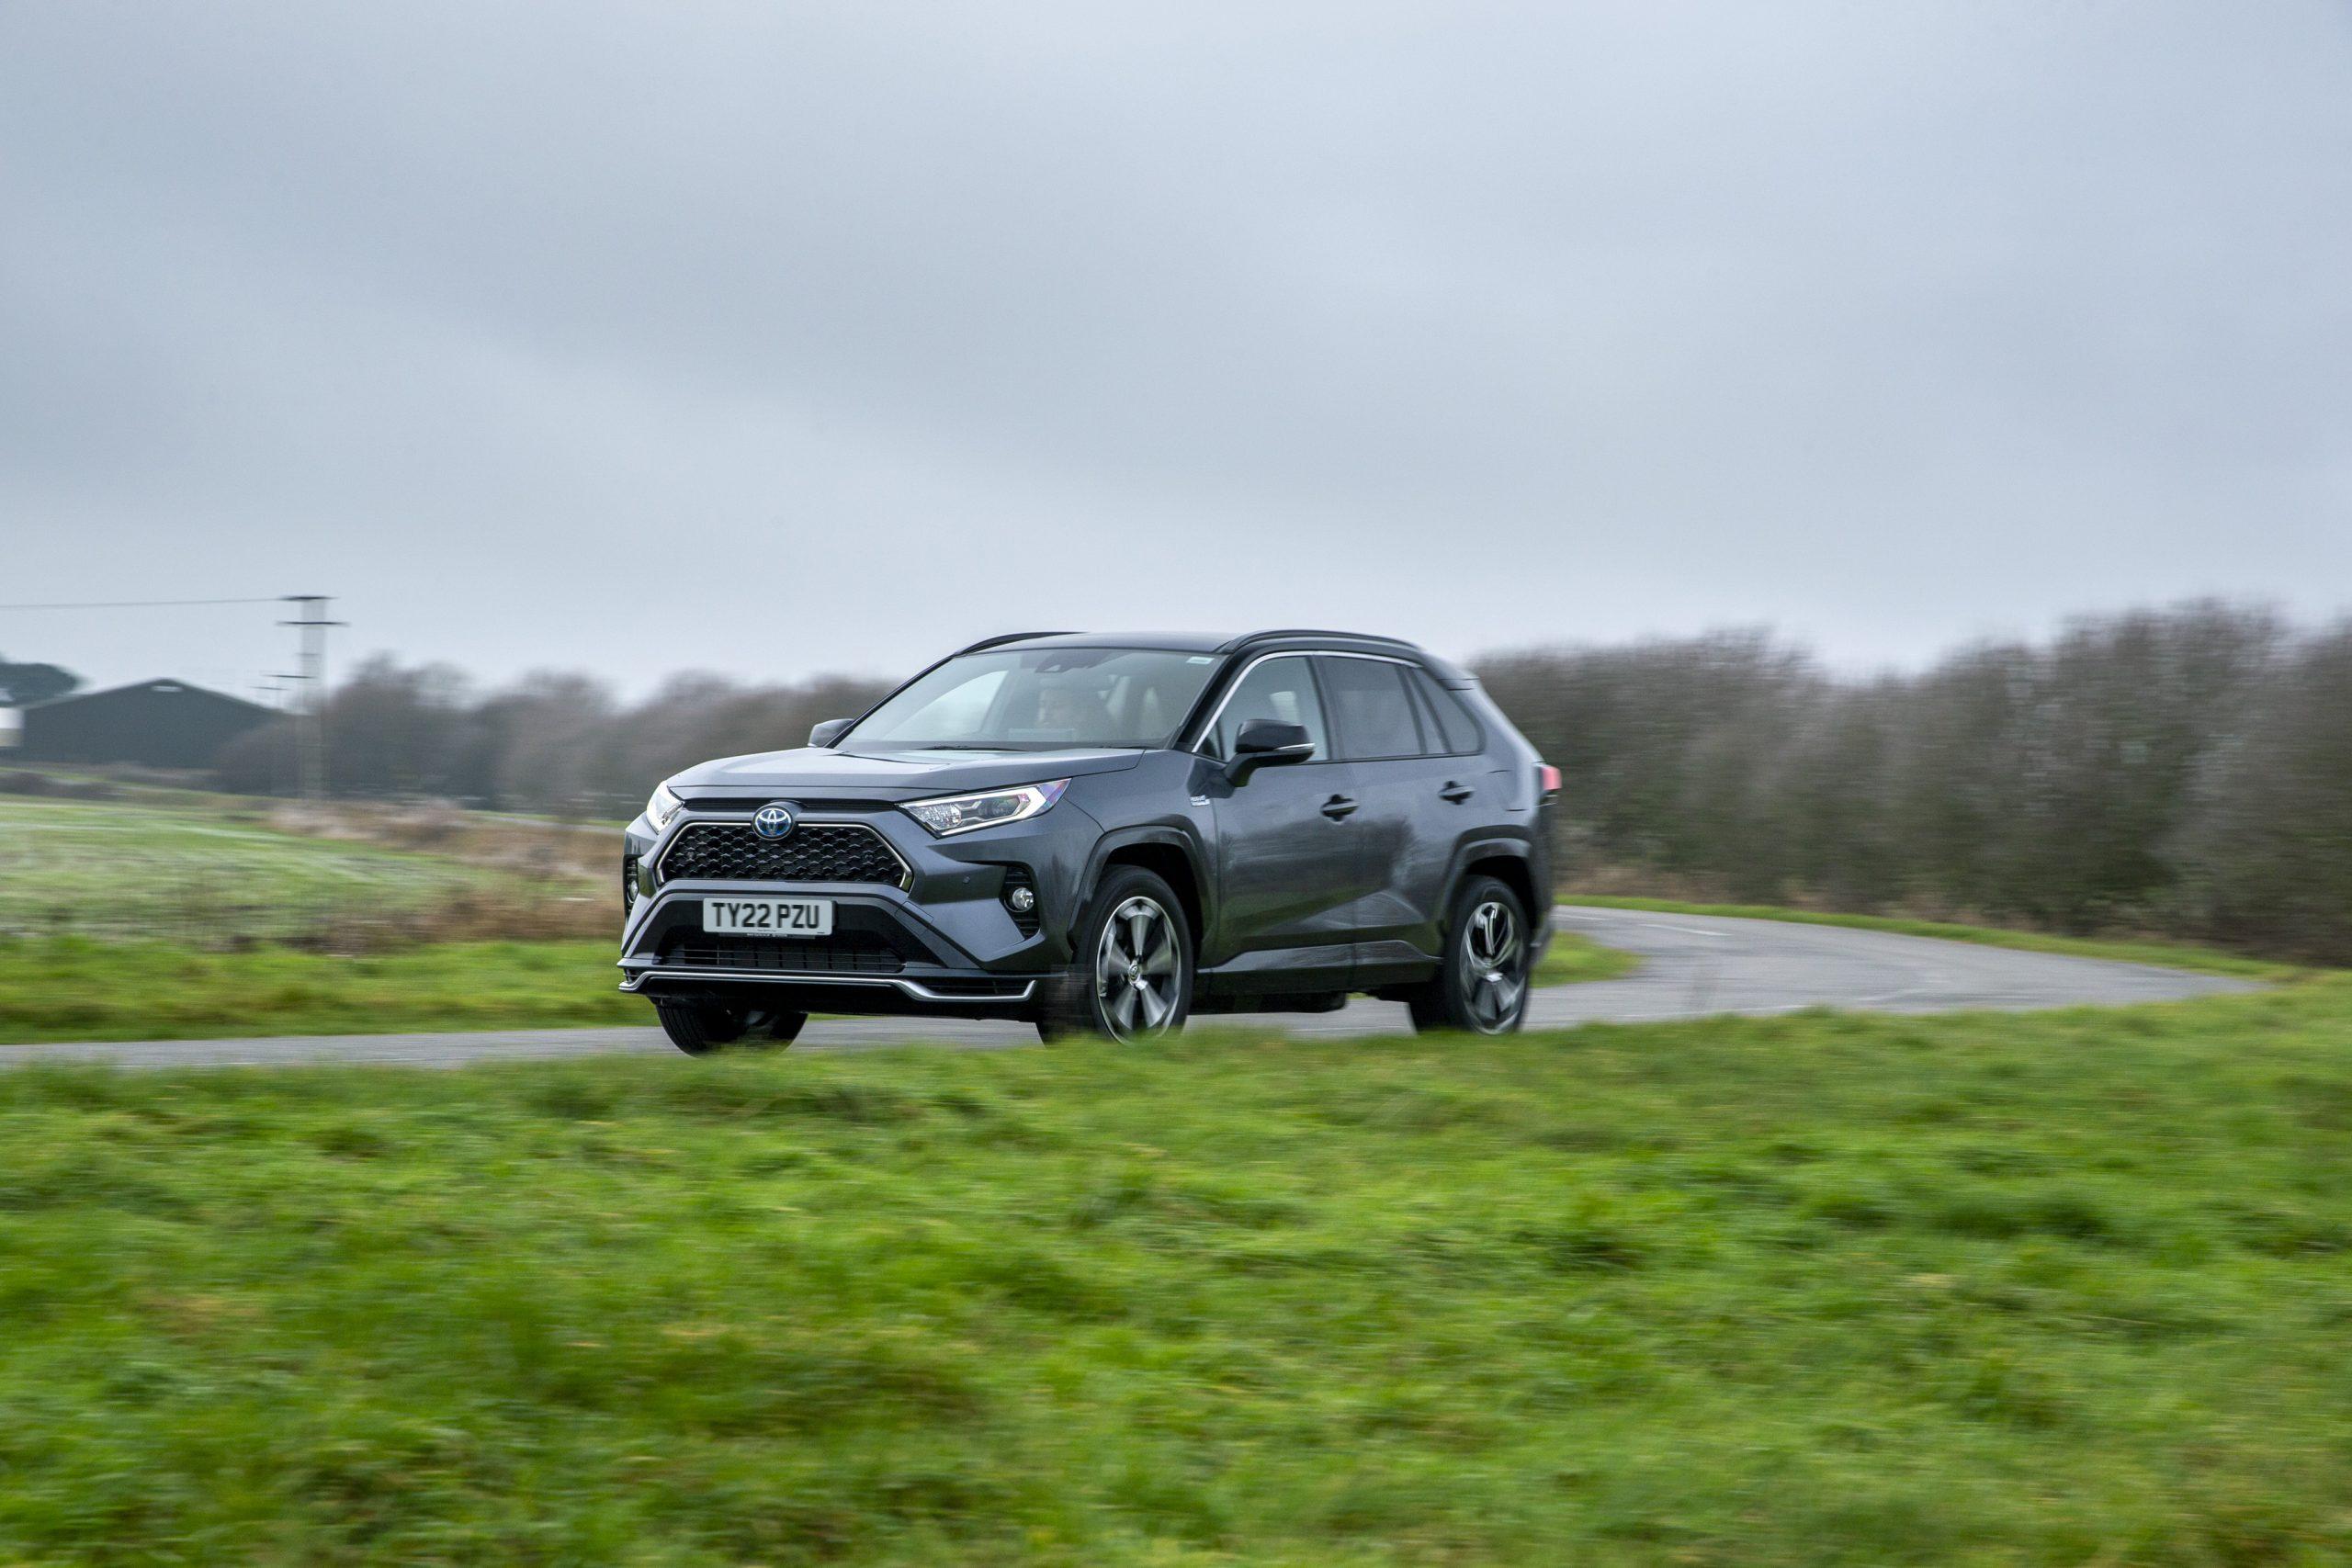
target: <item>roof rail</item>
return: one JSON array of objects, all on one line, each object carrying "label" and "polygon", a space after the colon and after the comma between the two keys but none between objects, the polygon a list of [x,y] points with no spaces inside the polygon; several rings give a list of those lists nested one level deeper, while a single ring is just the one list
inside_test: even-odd
[{"label": "roof rail", "polygon": [[1401,638],[1323,628],[1268,628],[1250,632],[1229,639],[1219,650],[1230,652],[1258,642],[1294,637],[1314,637],[1374,644],[1419,651],[1414,645]]},{"label": "roof rail", "polygon": [[1066,631],[1031,631],[1001,635],[982,639],[958,650],[959,656],[1011,643],[1044,637],[1074,635]]}]

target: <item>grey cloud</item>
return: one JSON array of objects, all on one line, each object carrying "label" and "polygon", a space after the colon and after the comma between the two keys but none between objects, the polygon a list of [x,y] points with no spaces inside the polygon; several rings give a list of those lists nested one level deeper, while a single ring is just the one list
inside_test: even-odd
[{"label": "grey cloud", "polygon": [[[315,589],[343,595],[356,648],[389,647],[496,673],[579,664],[634,683],[697,661],[759,675],[904,668],[954,637],[1022,625],[1369,623],[1462,653],[1505,643],[1773,621],[1848,662],[1914,660],[1957,637],[2041,626],[2069,610],[2212,591],[2273,599],[2311,616],[2344,609],[2352,551],[2352,27],[2318,0],[2252,9],[2180,5],[1400,7],[770,6],[18,7],[0,16],[0,505],[10,599]],[[0,649],[129,677],[175,666],[194,635],[127,621],[0,621]],[[632,615],[695,636],[627,636]]]}]

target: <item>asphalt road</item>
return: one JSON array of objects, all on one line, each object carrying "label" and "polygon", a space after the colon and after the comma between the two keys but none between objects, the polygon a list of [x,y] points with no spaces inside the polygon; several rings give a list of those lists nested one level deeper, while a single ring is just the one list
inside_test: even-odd
[{"label": "asphalt road", "polygon": [[[2148,966],[2023,952],[1868,931],[1776,921],[1563,906],[1559,927],[1644,957],[1642,967],[1625,978],[1539,989],[1532,1001],[1530,1027],[1655,1021],[1713,1014],[1768,1014],[1816,1007],[1914,1013],[1980,1009],[2020,1010],[2168,1000],[2252,988],[2247,982]],[[670,1054],[673,1049],[656,1027],[642,1027],[0,1046],[0,1064],[66,1059],[132,1066],[260,1066],[325,1062],[450,1066],[483,1060],[557,1057],[615,1052]],[[794,1049],[856,1049],[918,1041],[981,1049],[1036,1043],[1027,1024],[865,1019],[823,1021],[811,1024]],[[1282,1028],[1302,1034],[1354,1035],[1403,1032],[1410,1027],[1403,1006],[1359,999],[1335,1014],[1224,1017],[1208,1023]]]}]

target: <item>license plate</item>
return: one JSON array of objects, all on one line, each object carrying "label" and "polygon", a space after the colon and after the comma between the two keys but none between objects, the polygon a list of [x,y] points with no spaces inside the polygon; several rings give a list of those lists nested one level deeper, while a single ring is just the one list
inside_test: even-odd
[{"label": "license plate", "polygon": [[786,936],[825,936],[833,931],[833,902],[826,899],[756,897],[734,899],[704,898],[701,921],[706,931]]}]

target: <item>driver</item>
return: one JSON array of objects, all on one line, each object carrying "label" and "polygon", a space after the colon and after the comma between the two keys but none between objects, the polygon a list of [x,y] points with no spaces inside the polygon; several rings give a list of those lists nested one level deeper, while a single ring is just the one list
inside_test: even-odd
[{"label": "driver", "polygon": [[1076,730],[1083,721],[1084,707],[1079,693],[1066,686],[1056,685],[1045,688],[1040,694],[1036,717],[1040,728]]}]

